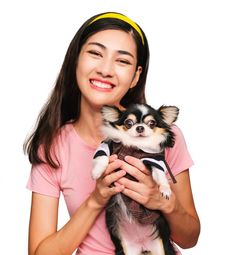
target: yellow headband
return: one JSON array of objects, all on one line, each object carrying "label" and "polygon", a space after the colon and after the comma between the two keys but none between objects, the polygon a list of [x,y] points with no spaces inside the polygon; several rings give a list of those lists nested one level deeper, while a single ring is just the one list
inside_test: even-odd
[{"label": "yellow headband", "polygon": [[107,18],[112,18],[119,19],[131,25],[139,34],[141,38],[143,46],[144,44],[144,40],[142,32],[138,25],[133,21],[127,17],[121,14],[117,13],[106,13],[101,15],[100,15],[90,22],[89,25],[100,19]]}]

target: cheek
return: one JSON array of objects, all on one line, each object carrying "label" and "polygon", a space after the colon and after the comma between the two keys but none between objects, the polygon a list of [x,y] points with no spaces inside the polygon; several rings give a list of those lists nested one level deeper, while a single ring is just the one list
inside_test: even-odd
[{"label": "cheek", "polygon": [[95,67],[96,63],[92,60],[88,58],[84,57],[81,57],[78,62],[76,69],[76,73],[77,77],[81,78],[86,75]]},{"label": "cheek", "polygon": [[116,74],[120,82],[121,83],[125,85],[127,85],[128,88],[131,84],[133,80],[134,76],[134,69],[130,68],[116,68]]},{"label": "cheek", "polygon": [[145,135],[147,136],[151,136],[154,132],[152,129],[145,125],[144,128],[145,126]]},{"label": "cheek", "polygon": [[133,127],[129,129],[128,128],[127,132],[129,136],[134,137],[138,134],[137,133],[135,129],[135,127]]},{"label": "cheek", "polygon": [[82,78],[83,78],[85,73],[84,70],[86,70],[83,63],[78,63],[76,70],[76,76],[78,84],[80,81],[81,83]]}]

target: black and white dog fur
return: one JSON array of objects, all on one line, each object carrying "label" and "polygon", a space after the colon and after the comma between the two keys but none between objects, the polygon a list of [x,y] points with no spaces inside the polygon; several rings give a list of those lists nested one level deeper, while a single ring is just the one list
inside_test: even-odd
[{"label": "black and white dog fur", "polygon": [[[104,106],[102,109],[103,124],[102,129],[105,139],[98,148],[94,156],[93,163],[92,177],[97,180],[107,168],[109,160],[109,156],[113,153],[112,144],[121,144],[127,148],[135,148],[148,155],[141,158],[142,162],[152,171],[152,177],[159,186],[162,195],[168,199],[171,195],[171,189],[166,175],[167,171],[172,177],[172,174],[164,158],[164,152],[166,147],[172,147],[174,144],[174,134],[171,129],[172,123],[176,121],[179,111],[178,107],[172,106],[162,106],[157,110],[146,104],[133,104],[123,112],[114,106]],[[121,194],[118,194],[111,198],[106,208],[106,221],[108,229],[115,247],[115,254],[136,255],[144,254],[161,255],[166,254],[171,255],[175,254],[172,243],[169,239],[170,235],[170,231],[167,223],[164,217],[159,212],[160,216],[153,224],[141,224],[130,212],[124,202]]]}]

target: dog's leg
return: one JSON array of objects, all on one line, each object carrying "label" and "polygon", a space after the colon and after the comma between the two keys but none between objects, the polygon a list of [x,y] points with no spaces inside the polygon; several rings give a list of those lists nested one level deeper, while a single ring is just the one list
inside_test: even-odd
[{"label": "dog's leg", "polygon": [[143,248],[139,245],[136,245],[134,242],[129,240],[123,239],[122,241],[122,245],[125,255],[141,255],[142,249]]},{"label": "dog's leg", "polygon": [[97,179],[103,174],[107,167],[109,162],[109,158],[106,156],[99,156],[93,160],[93,162],[92,177],[95,181]]},{"label": "dog's leg", "polygon": [[112,240],[115,247],[115,255],[125,255],[121,242],[119,234],[119,227],[120,207],[119,200],[120,194],[116,194],[115,196],[111,197],[106,207],[106,225],[108,229],[111,239]]},{"label": "dog's leg", "polygon": [[164,197],[169,198],[171,194],[171,191],[170,187],[166,174],[167,169],[165,163],[161,160],[157,160],[153,158],[143,158],[142,161],[152,172],[152,176],[155,181],[159,186],[159,188],[161,192]]},{"label": "dog's leg", "polygon": [[101,176],[106,169],[108,165],[109,161],[110,150],[108,144],[109,143],[103,142],[103,144],[102,142],[96,151],[93,160],[92,178],[96,180],[97,179]]},{"label": "dog's leg", "polygon": [[161,239],[159,238],[155,238],[157,239],[152,239],[152,240],[148,246],[147,248],[151,251],[150,255],[165,255],[164,247]]},{"label": "dog's leg", "polygon": [[153,166],[152,167],[152,176],[155,181],[159,186],[159,188],[161,192],[164,197],[169,198],[171,195],[171,189],[167,178],[165,172],[160,170],[157,168]]}]

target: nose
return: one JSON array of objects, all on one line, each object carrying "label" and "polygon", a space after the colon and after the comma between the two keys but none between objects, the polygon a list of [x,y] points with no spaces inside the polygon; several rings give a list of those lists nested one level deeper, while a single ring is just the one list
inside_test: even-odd
[{"label": "nose", "polygon": [[137,125],[136,130],[138,133],[142,133],[144,131],[144,127],[142,126],[138,126]]},{"label": "nose", "polygon": [[114,67],[112,62],[113,61],[105,58],[103,58],[102,61],[100,61],[99,65],[97,67],[97,73],[103,77],[112,77],[114,74]]}]

